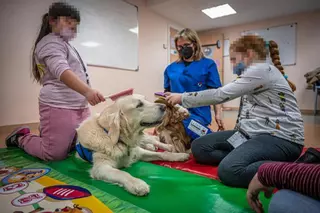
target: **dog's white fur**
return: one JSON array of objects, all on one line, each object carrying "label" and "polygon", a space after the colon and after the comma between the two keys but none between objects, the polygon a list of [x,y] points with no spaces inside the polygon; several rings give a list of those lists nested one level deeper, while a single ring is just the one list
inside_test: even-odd
[{"label": "dog's white fur", "polygon": [[[149,193],[149,185],[140,179],[134,177],[124,171],[118,169],[128,167],[133,163],[139,160],[146,161],[164,160],[167,161],[184,161],[188,159],[189,155],[185,153],[157,152],[151,151],[158,147],[170,151],[172,146],[159,142],[157,137],[145,134],[143,131],[147,128],[153,127],[161,123],[165,113],[165,106],[161,104],[153,103],[146,101],[144,97],[140,95],[133,95],[120,98],[111,105],[107,107],[99,114],[94,115],[83,122],[77,130],[78,140],[83,147],[93,150],[93,166],[90,172],[92,178],[116,184],[123,186],[126,190],[135,195],[142,196]],[[105,129],[109,132],[107,133],[103,130]]]}]

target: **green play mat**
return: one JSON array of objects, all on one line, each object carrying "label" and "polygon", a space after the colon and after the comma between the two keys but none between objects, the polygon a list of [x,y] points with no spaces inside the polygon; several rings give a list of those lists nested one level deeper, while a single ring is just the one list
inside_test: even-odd
[{"label": "green play mat", "polygon": [[[209,213],[213,212],[222,213],[237,213],[252,212],[246,201],[246,190],[227,187],[215,180],[189,173],[144,162],[140,162],[125,170],[134,176],[142,179],[150,185],[150,194],[145,197],[137,197],[130,194],[118,186],[106,183],[102,181],[92,180],[89,175],[90,164],[82,161],[71,155],[66,160],[58,162],[44,162],[29,156],[19,149],[10,148],[12,149],[0,149],[0,168],[12,166],[20,168],[47,168],[51,170],[46,176],[64,183],[82,187],[90,191],[92,195],[99,200],[113,212],[140,212],[163,213]],[[261,196],[266,212],[269,201]],[[2,199],[1,200],[1,206],[6,205]],[[5,195],[0,194],[0,198]],[[42,201],[38,204],[41,206]]]}]

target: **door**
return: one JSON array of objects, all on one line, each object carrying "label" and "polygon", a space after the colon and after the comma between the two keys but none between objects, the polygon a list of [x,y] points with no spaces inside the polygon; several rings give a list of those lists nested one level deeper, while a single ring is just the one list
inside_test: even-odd
[{"label": "door", "polygon": [[176,29],[170,26],[170,63],[177,61],[179,57],[178,58],[178,53],[175,47],[175,43],[174,41],[175,35],[179,32],[178,29]]},{"label": "door", "polygon": [[[224,74],[223,63],[223,44],[224,38],[223,34],[201,34],[200,32],[199,36],[203,49],[204,54],[205,52],[205,56],[214,60],[217,66],[218,71],[222,85],[223,85],[224,81]],[[217,48],[216,44],[219,39],[220,43],[220,48]],[[222,103],[222,110],[223,108],[224,107]],[[215,121],[214,124],[215,126]]]},{"label": "door", "polygon": [[[223,79],[224,75],[223,64],[223,43],[224,39],[223,34],[206,34],[208,35],[203,34],[199,34],[199,37],[203,47],[203,50],[205,54],[208,53],[207,56],[208,57],[214,60],[217,65],[218,70],[221,81],[222,85],[224,81]],[[215,45],[219,39],[220,43],[220,48],[218,48]]]}]

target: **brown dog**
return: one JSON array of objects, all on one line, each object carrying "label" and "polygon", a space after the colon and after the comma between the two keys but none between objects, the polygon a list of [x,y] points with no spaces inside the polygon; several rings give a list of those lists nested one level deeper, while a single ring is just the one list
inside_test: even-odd
[{"label": "brown dog", "polygon": [[183,107],[179,105],[174,106],[168,103],[164,98],[160,97],[154,103],[161,103],[166,105],[166,113],[162,123],[154,130],[159,134],[160,141],[167,144],[171,144],[173,147],[173,152],[186,153],[190,153],[191,138],[187,135],[183,125],[182,121],[190,116],[188,110]]}]

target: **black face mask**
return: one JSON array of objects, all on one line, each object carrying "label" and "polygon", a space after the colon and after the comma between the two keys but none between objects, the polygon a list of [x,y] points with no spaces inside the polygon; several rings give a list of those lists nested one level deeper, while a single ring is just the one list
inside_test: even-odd
[{"label": "black face mask", "polygon": [[193,55],[194,52],[193,51],[192,47],[185,46],[179,51],[183,58],[186,59],[190,59]]}]

